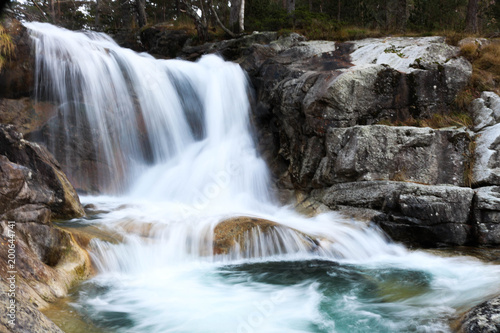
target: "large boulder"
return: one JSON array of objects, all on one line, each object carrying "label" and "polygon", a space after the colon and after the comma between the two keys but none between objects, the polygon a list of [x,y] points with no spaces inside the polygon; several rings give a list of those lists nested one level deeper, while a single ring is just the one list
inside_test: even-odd
[{"label": "large boulder", "polygon": [[462,245],[474,242],[473,236],[474,232],[470,221],[472,204],[474,193],[473,189],[453,186],[433,186],[397,181],[363,181],[365,182],[343,183],[334,185],[327,189],[316,190],[312,192],[313,197],[333,209],[339,206],[347,206],[372,209],[381,212],[374,216],[374,221],[396,241],[401,241],[409,245],[428,247],[456,245]]},{"label": "large boulder", "polygon": [[58,218],[72,218],[84,215],[84,210],[74,189],[51,154],[43,146],[24,140],[22,134],[16,131],[14,126],[0,124],[0,171],[1,192],[3,199],[0,204],[0,216],[4,220],[47,222],[51,216]]},{"label": "large boulder", "polygon": [[377,125],[370,126],[358,126],[346,128],[329,128],[325,140],[325,155],[318,164],[319,157],[315,149],[306,149],[303,155],[302,164],[298,174],[294,173],[294,179],[298,179],[298,183],[306,185],[313,177],[313,186],[327,186],[335,183],[372,180],[392,180],[409,181],[432,185],[441,184],[448,184],[462,186],[466,185],[466,175],[471,171],[467,169],[471,163],[466,158],[474,155],[469,150],[471,139],[469,133],[462,129],[451,129],[435,130],[430,128],[396,127]]},{"label": "large boulder", "polygon": [[[251,77],[257,91],[258,103],[254,110],[254,121],[259,131],[260,145],[281,186],[306,190],[318,185],[310,180],[318,161],[318,157],[326,154],[325,137],[331,128],[340,128],[374,124],[384,121],[405,121],[411,119],[426,119],[437,113],[442,114],[447,113],[457,94],[467,83],[471,75],[471,65],[465,59],[458,57],[458,48],[447,45],[441,37],[425,38],[397,38],[373,39],[343,43],[315,41],[305,42],[298,39],[280,40],[270,43],[268,47],[256,46],[249,53],[238,60]],[[444,144],[442,135],[435,135],[428,147]],[[450,178],[450,184],[463,184],[463,175],[456,179]],[[301,175],[305,170],[309,175],[305,178]],[[315,155],[312,161],[308,153]],[[280,42],[288,47],[280,47]]]},{"label": "large boulder", "polygon": [[219,222],[215,227],[213,233],[213,252],[217,255],[229,255],[235,257],[255,257],[285,253],[303,251],[313,251],[317,248],[319,243],[314,238],[294,229],[285,226],[275,222],[260,218],[248,217],[243,216],[230,218]]}]

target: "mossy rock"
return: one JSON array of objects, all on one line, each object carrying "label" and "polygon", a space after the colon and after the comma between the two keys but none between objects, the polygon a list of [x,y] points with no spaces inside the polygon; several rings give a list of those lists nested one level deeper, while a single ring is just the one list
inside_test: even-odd
[{"label": "mossy rock", "polygon": [[[297,249],[301,247],[313,252],[319,245],[318,241],[313,237],[294,229],[272,221],[260,218],[241,216],[227,219],[218,223],[214,229],[213,236],[213,251],[215,255],[222,254],[231,254],[238,244],[241,253],[244,253],[253,246],[248,240],[248,236],[253,232],[259,231],[259,237],[269,238],[273,232],[278,231],[294,234],[299,238],[301,243],[297,245]],[[283,241],[278,244],[273,244],[269,247],[279,248],[285,251]],[[262,253],[265,254],[265,251],[261,249]]]}]

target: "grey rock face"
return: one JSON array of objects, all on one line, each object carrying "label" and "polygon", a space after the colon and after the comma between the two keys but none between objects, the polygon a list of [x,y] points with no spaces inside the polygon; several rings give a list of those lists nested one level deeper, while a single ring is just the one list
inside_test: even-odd
[{"label": "grey rock face", "polygon": [[470,221],[471,210],[474,193],[473,189],[453,186],[431,186],[405,182],[383,181],[364,181],[366,182],[343,183],[334,185],[327,189],[317,190],[312,191],[313,196],[333,209],[339,206],[348,206],[373,209],[381,212],[373,220],[395,240],[418,246],[429,247],[444,245],[462,245],[470,241],[471,228]]},{"label": "grey rock face", "polygon": [[471,104],[471,111],[474,117],[475,130],[478,130],[475,140],[476,144],[476,155],[473,173],[475,182],[479,185],[485,186],[492,185],[500,185],[500,117],[500,97],[496,94],[492,92],[483,92],[480,98],[474,100]]},{"label": "grey rock face", "polygon": [[[347,128],[330,128],[325,137],[326,155],[321,161],[314,178],[314,183],[328,185],[340,182],[375,180],[391,180],[410,181],[433,185],[438,184],[464,185],[467,166],[463,157],[473,154],[468,152],[471,139],[469,133],[464,130],[447,129],[435,130],[430,128],[398,127],[374,125],[370,126],[358,126]],[[308,156],[306,151],[305,162]]]},{"label": "grey rock face", "polygon": [[[426,118],[435,113],[446,112],[458,92],[466,85],[471,74],[471,66],[464,58],[455,58],[459,49],[445,44],[441,38],[387,38],[345,43],[322,42],[318,41],[306,42],[296,41],[287,49],[274,48],[272,52],[263,47],[252,49],[252,53],[242,58],[242,67],[248,71],[256,88],[259,102],[254,117],[267,151],[266,156],[273,156],[268,161],[282,187],[306,190],[344,181],[375,179],[391,179],[398,171],[389,163],[377,165],[380,175],[348,170],[337,180],[332,172],[331,148],[328,142],[331,131],[340,128],[375,124],[383,120],[401,120]],[[453,165],[450,177],[442,173],[434,177],[429,174],[420,176],[415,173],[408,178],[431,184],[442,183],[464,185],[463,169],[469,154],[462,156],[469,139],[463,134],[435,132],[419,150],[418,158],[425,158],[425,149],[429,149],[427,156],[437,153],[450,158],[447,167]],[[349,139],[352,147],[364,140],[368,144],[369,138],[377,140],[381,150],[386,149],[392,144],[398,144],[397,150],[404,150],[406,143],[397,143],[398,135],[390,137],[385,144],[383,135],[365,133],[358,128],[338,135]],[[390,159],[395,153],[398,160],[406,153],[391,151],[382,157]],[[341,152],[346,154],[355,152],[347,148]],[[363,155],[355,157],[362,164]],[[357,135],[365,136],[358,140]],[[414,130],[415,135],[422,136]]]},{"label": "grey rock face", "polygon": [[493,92],[486,91],[482,93],[480,98],[474,100],[470,105],[470,110],[473,116],[474,126],[474,131],[479,131],[485,128],[485,127],[494,125],[500,121],[500,96]]},{"label": "grey rock face", "polygon": [[474,205],[474,218],[477,240],[480,245],[495,245],[500,243],[500,187],[494,186],[489,187],[484,187],[476,190],[476,197]]}]

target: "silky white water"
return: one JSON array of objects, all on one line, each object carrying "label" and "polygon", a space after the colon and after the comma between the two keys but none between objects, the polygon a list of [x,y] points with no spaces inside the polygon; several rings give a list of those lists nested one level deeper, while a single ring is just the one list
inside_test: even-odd
[{"label": "silky white water", "polygon": [[[271,194],[267,167],[256,151],[249,119],[251,93],[245,75],[238,65],[226,62],[214,55],[204,57],[196,63],[174,60],[157,60],[148,55],[121,48],[104,34],[71,32],[48,24],[27,23],[37,54],[37,95],[39,99],[49,99],[58,105],[58,111],[42,139],[56,155],[66,146],[62,155],[70,177],[83,186],[87,180],[97,174],[98,190],[114,194],[82,197],[83,204],[94,204],[93,214],[72,224],[95,224],[118,239],[118,244],[93,239],[91,255],[98,272],[97,276],[80,287],[74,307],[97,326],[110,332],[450,332],[448,320],[461,311],[500,291],[499,267],[467,258],[441,258],[421,252],[411,252],[389,241],[375,228],[330,213],[308,218],[276,203]],[[227,254],[214,254],[214,229],[221,220],[237,216],[249,216],[267,219],[281,224],[266,234],[255,228],[242,235]],[[83,172],[75,167],[82,164],[80,144],[90,139],[95,168]]]}]

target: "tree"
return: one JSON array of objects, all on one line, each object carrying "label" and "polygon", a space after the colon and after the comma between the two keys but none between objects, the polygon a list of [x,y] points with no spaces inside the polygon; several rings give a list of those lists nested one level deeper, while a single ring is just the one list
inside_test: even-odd
[{"label": "tree", "polygon": [[474,34],[478,32],[478,0],[469,0],[468,2],[466,20],[466,24],[465,31],[469,33],[473,33]]},{"label": "tree", "polygon": [[231,0],[231,5],[229,21],[229,27],[234,31],[238,32],[242,32],[244,29],[244,12],[245,0]]},{"label": "tree", "polygon": [[[179,0],[182,5],[185,8],[181,10],[192,18],[197,31],[198,36],[201,41],[204,42],[208,40],[208,22],[207,14],[203,5],[203,0],[199,1],[200,6],[195,6],[191,1],[187,0]],[[198,13],[198,8],[202,14],[200,16]]]},{"label": "tree", "polygon": [[142,27],[146,25],[147,23],[147,19],[146,15],[145,6],[146,5],[145,0],[135,0],[136,4],[136,8],[138,16],[138,21],[139,27]]},{"label": "tree", "polygon": [[[286,0],[286,9],[288,14],[291,14],[294,10],[295,12],[295,0]],[[241,0],[243,1],[245,0]]]}]

